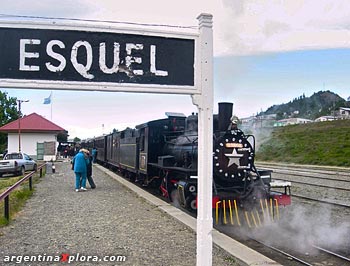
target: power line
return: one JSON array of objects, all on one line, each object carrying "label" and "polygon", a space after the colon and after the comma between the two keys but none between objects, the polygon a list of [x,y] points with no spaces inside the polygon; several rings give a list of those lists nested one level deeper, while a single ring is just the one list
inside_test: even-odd
[{"label": "power line", "polygon": [[130,22],[116,21],[104,20],[84,19],[72,18],[52,17],[35,16],[19,15],[4,14],[0,13],[0,17],[19,18],[41,19],[48,20],[62,20],[69,21],[90,22],[107,23],[116,24],[133,25],[151,27],[167,27],[171,28],[192,29],[198,29],[198,27],[196,26],[181,26],[177,25],[161,24],[138,23]]}]

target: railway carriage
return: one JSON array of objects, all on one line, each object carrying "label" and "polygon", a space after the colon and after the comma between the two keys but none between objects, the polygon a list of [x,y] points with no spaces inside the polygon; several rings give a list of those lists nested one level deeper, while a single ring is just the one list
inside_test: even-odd
[{"label": "railway carriage", "polygon": [[125,173],[130,174],[133,178],[137,174],[139,169],[138,164],[139,137],[138,130],[134,129],[128,129],[121,131],[117,146],[119,158],[118,162],[120,170]]},{"label": "railway carriage", "polygon": [[101,136],[94,138],[87,142],[94,143],[91,145],[90,143],[89,146],[95,147],[97,150],[97,155],[96,160],[97,162],[102,164],[106,163],[106,145],[105,136]]}]

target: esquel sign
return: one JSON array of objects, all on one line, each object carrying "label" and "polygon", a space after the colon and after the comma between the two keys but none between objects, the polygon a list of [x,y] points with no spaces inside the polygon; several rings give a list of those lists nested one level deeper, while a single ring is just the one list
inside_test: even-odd
[{"label": "esquel sign", "polygon": [[0,79],[65,81],[70,82],[97,82],[151,84],[185,86],[194,86],[194,62],[195,44],[194,40],[177,38],[130,34],[107,32],[96,32],[65,30],[0,27]]}]

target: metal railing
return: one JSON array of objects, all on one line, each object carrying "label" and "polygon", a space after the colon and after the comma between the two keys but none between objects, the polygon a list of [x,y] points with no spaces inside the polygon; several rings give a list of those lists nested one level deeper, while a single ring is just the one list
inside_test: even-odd
[{"label": "metal railing", "polygon": [[24,176],[23,178],[18,181],[13,185],[5,190],[4,192],[0,194],[0,201],[3,200],[4,200],[4,216],[8,222],[10,218],[10,202],[9,204],[10,198],[10,193],[12,192],[24,182],[29,179],[29,189],[32,190],[32,178],[35,173],[39,170],[40,170],[40,177],[44,176],[43,175],[43,169],[46,164],[47,163],[44,163],[37,168],[37,171],[32,171],[25,175]]}]

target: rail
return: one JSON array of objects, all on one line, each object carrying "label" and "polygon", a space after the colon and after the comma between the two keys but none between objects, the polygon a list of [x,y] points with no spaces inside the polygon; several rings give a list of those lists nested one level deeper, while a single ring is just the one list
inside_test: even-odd
[{"label": "rail", "polygon": [[338,254],[334,252],[318,246],[312,245],[314,248],[322,251],[328,254],[332,255],[345,261],[346,261],[350,262],[350,258],[348,258],[342,255]]},{"label": "rail", "polygon": [[39,169],[40,171],[40,177],[44,176],[43,175],[43,169],[46,164],[47,163],[44,163],[37,168],[37,171],[32,171],[25,175],[24,176],[23,178],[18,181],[13,185],[5,190],[4,192],[0,194],[0,201],[3,200],[4,200],[4,216],[7,221],[9,221],[10,217],[10,207],[9,209],[10,204],[9,203],[10,197],[9,197],[11,192],[12,192],[19,186],[24,182],[29,179],[29,189],[32,190],[32,177]]}]

